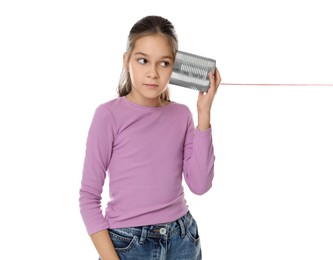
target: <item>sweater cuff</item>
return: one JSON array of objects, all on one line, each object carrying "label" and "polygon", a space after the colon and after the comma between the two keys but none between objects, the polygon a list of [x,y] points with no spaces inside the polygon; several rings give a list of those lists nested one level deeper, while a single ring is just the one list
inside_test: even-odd
[{"label": "sweater cuff", "polygon": [[109,227],[108,223],[103,223],[103,224],[91,226],[87,227],[87,231],[89,235],[91,235],[98,232],[103,230],[107,230]]},{"label": "sweater cuff", "polygon": [[205,130],[200,130],[197,126],[195,129],[195,135],[203,135],[201,136],[210,135],[212,133],[212,129],[211,127]]}]

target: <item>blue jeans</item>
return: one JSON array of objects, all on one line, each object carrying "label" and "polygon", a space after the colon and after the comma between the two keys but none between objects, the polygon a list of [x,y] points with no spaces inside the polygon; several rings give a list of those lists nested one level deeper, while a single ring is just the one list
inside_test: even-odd
[{"label": "blue jeans", "polygon": [[173,222],[162,224],[138,227],[109,229],[110,237],[117,252],[120,259],[123,260],[137,260],[141,259],[148,260],[201,260],[201,248],[197,225],[190,212],[188,212],[185,216]]}]

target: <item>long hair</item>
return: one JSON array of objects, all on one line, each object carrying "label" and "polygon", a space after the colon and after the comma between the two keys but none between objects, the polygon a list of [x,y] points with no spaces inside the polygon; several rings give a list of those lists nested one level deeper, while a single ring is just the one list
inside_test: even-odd
[{"label": "long hair", "polygon": [[[128,56],[130,56],[133,50],[136,41],[140,38],[145,36],[157,34],[161,34],[165,36],[169,42],[170,46],[172,47],[173,57],[174,58],[176,54],[178,47],[178,39],[174,27],[170,21],[160,16],[147,16],[136,22],[129,32],[126,51]],[[130,93],[132,89],[132,85],[130,77],[128,72],[124,67],[121,72],[120,78],[118,86],[118,96],[125,96]],[[161,94],[160,99],[169,101],[170,97],[168,88]]]}]

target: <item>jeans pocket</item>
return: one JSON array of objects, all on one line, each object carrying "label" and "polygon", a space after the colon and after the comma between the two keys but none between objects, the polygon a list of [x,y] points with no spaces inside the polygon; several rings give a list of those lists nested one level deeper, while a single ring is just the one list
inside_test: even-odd
[{"label": "jeans pocket", "polygon": [[191,223],[186,229],[187,232],[186,233],[190,240],[194,242],[199,242],[200,238],[198,230],[198,227],[196,222],[193,218],[191,222]]},{"label": "jeans pocket", "polygon": [[128,234],[124,234],[124,232],[120,232],[121,229],[109,229],[109,234],[113,244],[117,252],[118,251],[124,252],[128,251],[133,248],[133,246],[137,243],[138,239],[138,237],[134,235]]}]

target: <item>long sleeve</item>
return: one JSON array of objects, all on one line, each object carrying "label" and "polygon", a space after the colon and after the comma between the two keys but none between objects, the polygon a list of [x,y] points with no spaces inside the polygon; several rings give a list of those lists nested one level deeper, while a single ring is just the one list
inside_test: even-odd
[{"label": "long sleeve", "polygon": [[184,177],[187,184],[191,191],[196,194],[201,195],[208,191],[211,188],[214,175],[214,164],[215,158],[212,139],[212,129],[210,128],[204,131],[200,131],[198,128],[194,128],[192,117],[190,117],[188,121],[188,126],[184,146],[184,160],[183,167]]},{"label": "long sleeve", "polygon": [[114,120],[112,114],[105,107],[100,107],[96,109],[89,131],[86,146],[86,153],[84,163],[82,179],[81,183],[79,203],[80,203],[80,210],[84,223],[89,234],[91,234],[108,228],[110,226],[104,217],[101,208],[101,195],[106,176],[106,172],[111,159],[112,151],[112,145],[114,137],[113,128]]},{"label": "long sleeve", "polygon": [[[100,105],[96,110],[89,130],[80,193],[80,211],[89,235],[108,228],[130,227],[170,222],[186,214],[188,207],[184,195],[183,178],[194,194],[202,194],[209,190],[212,185],[214,162],[214,158],[211,129],[204,131],[194,128],[191,112],[187,106],[173,102],[165,106],[159,107],[146,107],[131,102],[123,96]],[[106,209],[101,209],[102,187],[108,183],[109,193]]]}]

